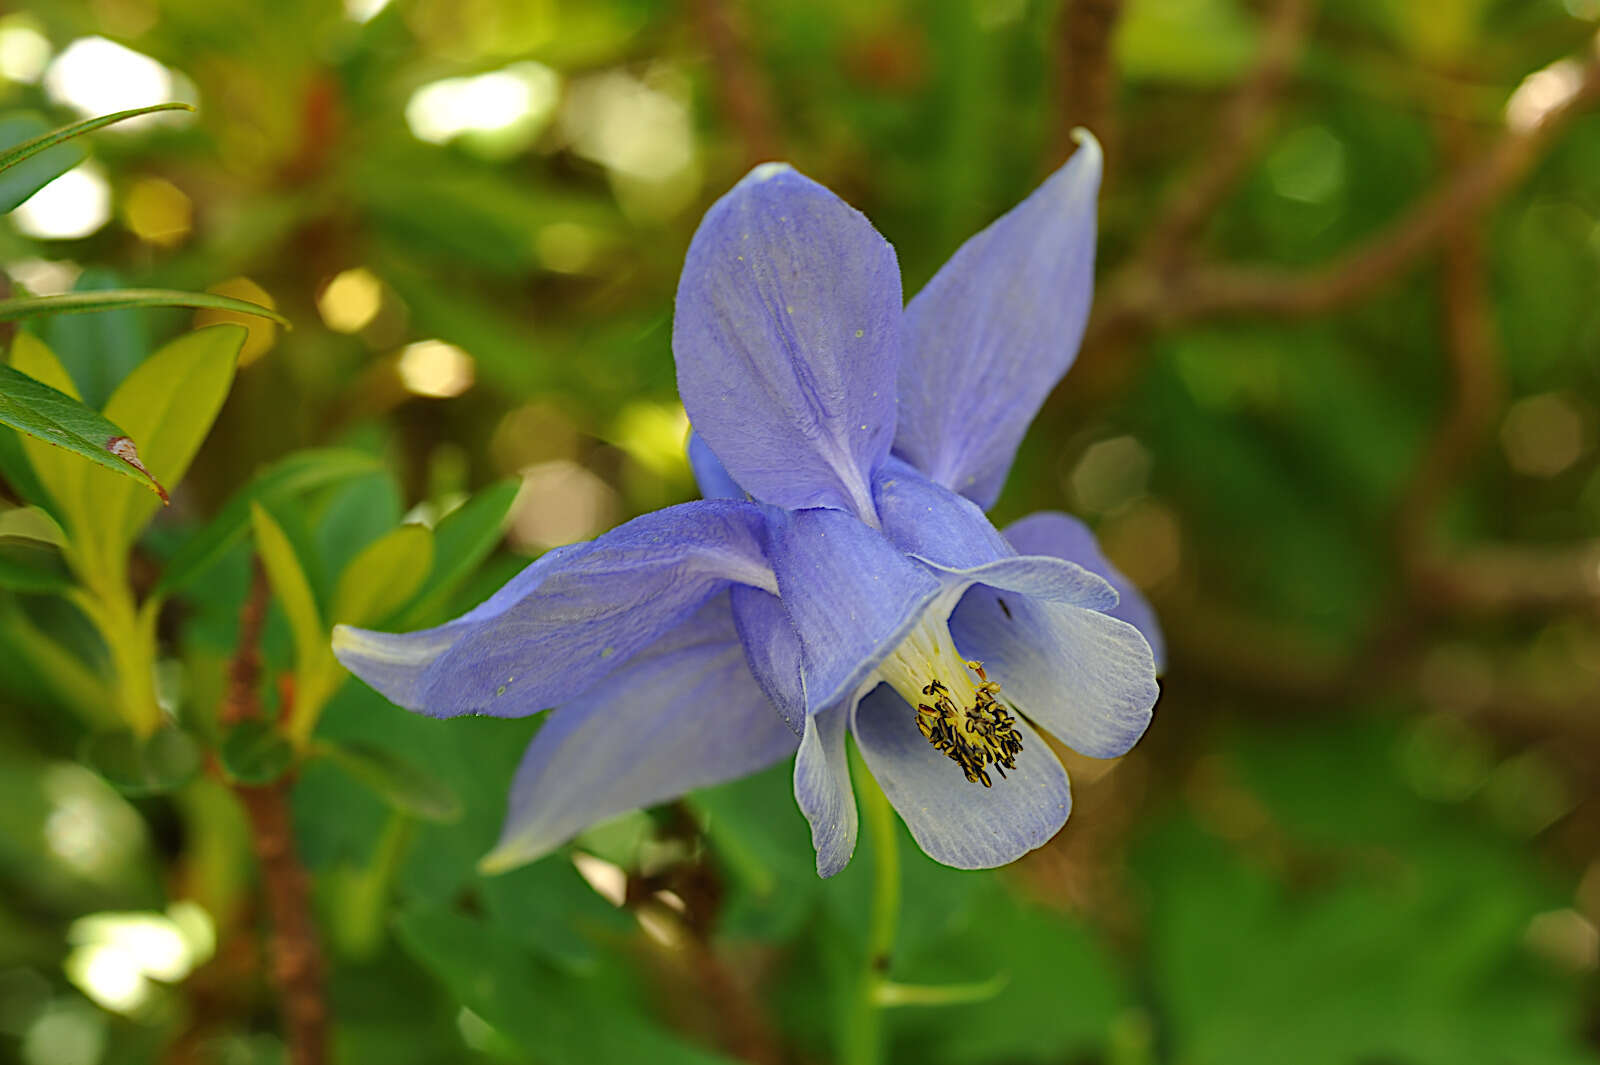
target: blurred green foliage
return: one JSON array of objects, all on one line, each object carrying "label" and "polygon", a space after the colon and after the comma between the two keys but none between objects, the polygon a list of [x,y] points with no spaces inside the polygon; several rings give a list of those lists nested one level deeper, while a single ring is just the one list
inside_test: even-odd
[{"label": "blurred green foliage", "polygon": [[[592,831],[568,851],[498,878],[478,875],[532,721],[433,721],[398,710],[330,665],[326,628],[340,620],[418,628],[473,606],[538,552],[692,494],[669,346],[673,284],[695,221],[767,143],[866,212],[897,247],[910,289],[1060,160],[1068,144],[1071,9],[1051,1],[395,0],[389,4],[228,0],[52,0],[0,16],[0,143],[12,145],[88,113],[188,98],[197,116],[101,132],[0,177],[0,206],[89,159],[76,200],[30,201],[0,229],[0,259],[15,294],[131,288],[206,290],[277,308],[294,330],[221,312],[152,307],[27,321],[6,347],[108,414],[122,405],[150,434],[175,433],[172,508],[132,493],[54,498],[50,462],[0,431],[0,1056],[39,1065],[283,1061],[249,824],[234,792],[293,766],[293,823],[327,950],[335,1061],[600,1063],[831,1060],[866,926],[871,856],[820,882],[785,766]],[[1330,313],[1156,318],[1096,340],[1030,433],[996,516],[1052,507],[1080,513],[1164,615],[1174,659],[1151,735],[1115,766],[1075,761],[1076,814],[1060,838],[1008,871],[959,874],[904,846],[904,913],[890,978],[910,983],[1005,982],[992,1001],[890,1011],[892,1060],[907,1063],[1558,1065],[1599,1060],[1600,614],[1581,552],[1600,536],[1600,117],[1579,114],[1469,233]],[[1571,92],[1600,17],[1593,0],[1351,0],[1318,10],[1264,135],[1173,269],[1237,262],[1280,273],[1317,268],[1412,217],[1421,198]],[[1126,0],[1112,45],[1100,264],[1110,292],[1172,203],[1229,145],[1223,118],[1273,35],[1274,2]],[[274,593],[262,640],[268,719],[287,706],[284,730],[223,714],[257,550]],[[223,335],[240,344],[238,361],[196,358],[175,414],[159,412],[139,369]],[[151,941],[120,946],[86,916],[155,914],[186,964],[138,978]],[[1418,472],[1463,409],[1469,430],[1440,474]],[[1474,352],[1491,385],[1476,409],[1461,398],[1460,367]],[[1452,261],[1482,286],[1451,289]],[[115,505],[114,530],[80,535]],[[596,891],[619,878],[625,908]]]}]

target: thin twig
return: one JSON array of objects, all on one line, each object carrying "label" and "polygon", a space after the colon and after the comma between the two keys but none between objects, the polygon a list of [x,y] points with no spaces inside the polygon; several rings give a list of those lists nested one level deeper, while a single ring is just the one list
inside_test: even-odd
[{"label": "thin twig", "polygon": [[[283,778],[261,787],[234,786],[248,817],[273,930],[274,979],[280,995],[291,1065],[324,1065],[327,1059],[328,1012],[321,945],[312,915],[308,875],[296,852],[289,798],[290,778]],[[259,559],[254,561],[251,590],[240,612],[239,639],[228,670],[228,689],[218,719],[226,726],[262,716],[259,694],[261,674],[260,638],[269,602],[269,586]]]},{"label": "thin twig", "polygon": [[768,84],[749,54],[746,27],[734,8],[739,0],[694,0],[692,13],[696,28],[710,54],[714,88],[719,107],[739,134],[746,162],[751,165],[780,158],[780,146]]},{"label": "thin twig", "polygon": [[1061,124],[1058,155],[1064,158],[1077,147],[1070,132],[1080,126],[1088,129],[1101,141],[1108,159],[1118,158],[1113,97],[1116,86],[1113,41],[1124,0],[1068,0],[1061,17],[1059,33],[1059,64],[1062,80]]}]

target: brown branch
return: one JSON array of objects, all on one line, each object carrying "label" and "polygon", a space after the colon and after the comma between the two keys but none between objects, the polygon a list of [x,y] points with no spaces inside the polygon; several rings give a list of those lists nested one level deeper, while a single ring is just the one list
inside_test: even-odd
[{"label": "brown branch", "polygon": [[1133,259],[1136,269],[1164,272],[1176,264],[1186,244],[1197,235],[1252,162],[1271,125],[1272,112],[1301,53],[1312,22],[1315,0],[1279,0],[1272,12],[1254,68],[1227,105],[1216,132],[1206,145],[1204,157],[1178,184],[1178,192]]},{"label": "brown branch", "polygon": [[695,27],[710,54],[714,91],[719,107],[739,134],[746,163],[750,165],[781,158],[779,139],[768,84],[750,57],[746,28],[734,7],[739,0],[692,0],[692,14]]},{"label": "brown branch", "polygon": [[1059,64],[1062,80],[1062,100],[1058,155],[1064,159],[1077,147],[1070,132],[1080,126],[1089,129],[1102,143],[1108,158],[1117,159],[1115,115],[1113,96],[1116,82],[1113,49],[1115,30],[1121,16],[1123,0],[1068,0],[1062,13],[1059,31]]},{"label": "brown branch", "polygon": [[[322,1065],[327,1059],[328,1012],[324,986],[324,966],[318,934],[312,917],[308,875],[296,852],[289,798],[292,778],[285,777],[261,787],[234,786],[251,825],[252,844],[259,861],[268,910],[273,928],[274,977],[281,1000],[291,1065]],[[269,586],[259,559],[254,560],[250,593],[241,609],[238,642],[228,670],[228,688],[218,718],[223,725],[231,725],[262,716],[259,693],[261,662],[259,644],[269,601]]]}]

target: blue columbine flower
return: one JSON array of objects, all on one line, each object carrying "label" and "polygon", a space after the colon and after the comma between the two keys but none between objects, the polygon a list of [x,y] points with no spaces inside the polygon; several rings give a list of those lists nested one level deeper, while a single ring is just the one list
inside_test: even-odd
[{"label": "blue columbine flower", "polygon": [[518,768],[502,839],[485,866],[503,869],[543,855],[595,821],[756,770],[795,753],[795,795],[811,826],[821,875],[837,873],[853,853],[858,821],[845,750],[846,731],[923,850],[942,863],[970,869],[1004,864],[1045,842],[1063,825],[1071,806],[1067,775],[1036,727],[1093,757],[1121,755],[1144,733],[1157,695],[1158,630],[1147,603],[1105,562],[1084,526],[1062,514],[1036,514],[999,533],[986,518],[1027,425],[1077,352],[1091,291],[1100,148],[1087,136],[1075,157],[1021,204],[966,244],[904,308],[895,253],[859,212],[785,165],[761,165],[710,209],[693,239],[679,285],[673,334],[680,392],[694,428],[689,455],[706,499],[644,515],[591,542],[549,552],[471,613],[436,629],[399,636],[340,628],[334,647],[343,664],[399,705],[433,715],[525,715],[556,707]]}]

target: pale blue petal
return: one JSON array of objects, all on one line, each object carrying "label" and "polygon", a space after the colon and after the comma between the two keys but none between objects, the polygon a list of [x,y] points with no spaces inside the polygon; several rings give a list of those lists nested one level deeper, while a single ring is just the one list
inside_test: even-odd
[{"label": "pale blue petal", "polygon": [[720,460],[698,434],[691,431],[687,444],[687,454],[702,497],[706,499],[746,499],[746,494],[727,472]]},{"label": "pale blue petal", "polygon": [[712,595],[734,582],[776,591],[776,583],[764,555],[764,520],[757,504],[720,500],[693,502],[644,515],[591,542],[562,553],[553,564],[531,568],[484,606],[433,633],[395,636],[345,628],[335,631],[334,652],[359,676],[383,683],[408,708],[439,717],[478,713],[520,717],[565,702],[594,684],[692,613]]},{"label": "pale blue petal", "polygon": [[854,714],[853,731],[865,763],[923,851],[942,864],[967,870],[1005,865],[1049,841],[1066,821],[1071,809],[1071,792],[1066,772],[1045,741],[1022,720],[1016,723],[1024,747],[1003,779],[991,768],[992,788],[968,782],[957,765],[929,744],[915,725],[916,711],[885,684],[863,699]]},{"label": "pale blue petal", "polygon": [[904,356],[899,373],[899,418],[894,450],[937,481],[960,492],[987,510],[997,497],[1021,439],[1045,398],[1074,360],[1086,323],[1092,287],[1101,151],[1086,133],[1072,159],[1018,206],[964,244],[907,307]]},{"label": "pale blue petal", "polygon": [[508,814],[499,843],[483,863],[484,871],[502,871],[541,857],[585,828],[619,814],[754,772],[794,753],[799,741],[774,711],[748,671],[725,596],[720,596],[579,698],[554,710],[527,750],[512,785]]},{"label": "pale blue petal", "polygon": [[858,812],[853,792],[845,746],[845,734],[849,716],[848,707],[840,705],[806,717],[804,734],[795,760],[794,787],[797,803],[810,824],[819,876],[830,877],[842,870],[853,855],[858,831]]},{"label": "pale blue petal", "polygon": [[735,481],[756,498],[791,510],[828,505],[870,516],[870,477],[892,445],[902,306],[898,268],[893,250],[863,216],[828,190],[781,164],[759,166],[708,211],[689,247],[678,290],[673,332],[679,391],[691,421]]},{"label": "pale blue petal", "polygon": [[1009,526],[1003,535],[1020,554],[1053,556],[1074,562],[1106,579],[1119,593],[1119,604],[1106,612],[1135,626],[1144,635],[1152,650],[1158,673],[1165,669],[1165,647],[1163,633],[1156,613],[1138,587],[1111,564],[1101,551],[1092,531],[1081,521],[1063,513],[1041,511],[1028,516]]},{"label": "pale blue petal", "polygon": [[731,590],[731,603],[734,622],[745,651],[750,670],[777,712],[798,736],[803,730],[806,713],[800,642],[792,621],[778,597],[760,589],[737,584]]},{"label": "pale blue petal", "polygon": [[961,653],[983,663],[990,678],[1001,685],[1001,698],[1080,753],[1094,757],[1114,757],[1127,752],[1146,730],[1159,692],[1153,656],[1145,639],[1133,626],[1097,610],[1041,601],[980,586],[968,591],[950,617],[950,631]]},{"label": "pale blue petal", "polygon": [[816,509],[782,515],[773,522],[771,556],[779,593],[800,638],[808,714],[830,706],[851,693],[904,638],[942,588],[928,569],[906,558],[879,533],[842,510]]}]

